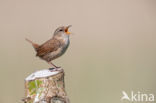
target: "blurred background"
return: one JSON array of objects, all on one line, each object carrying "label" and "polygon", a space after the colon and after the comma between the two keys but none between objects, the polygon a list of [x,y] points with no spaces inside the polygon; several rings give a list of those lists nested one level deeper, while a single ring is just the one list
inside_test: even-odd
[{"label": "blurred background", "polygon": [[156,0],[0,0],[0,64],[0,103],[23,103],[19,100],[24,96],[24,79],[30,74],[35,71],[51,67],[47,63],[35,57],[35,51],[29,43],[25,41],[26,37],[35,42],[41,44],[52,37],[54,30],[59,26],[72,24],[70,31],[74,34],[70,36],[71,43],[66,53],[60,58],[54,61],[55,64],[64,68],[66,75],[65,74],[66,91],[72,103],[121,103],[122,90],[128,93],[133,90],[134,92],[149,93],[156,94],[156,52]]}]

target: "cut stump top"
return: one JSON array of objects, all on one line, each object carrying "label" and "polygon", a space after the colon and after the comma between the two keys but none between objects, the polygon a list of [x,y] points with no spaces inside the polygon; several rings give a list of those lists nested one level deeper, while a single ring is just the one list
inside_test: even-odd
[{"label": "cut stump top", "polygon": [[38,71],[35,72],[31,74],[26,78],[25,77],[25,81],[30,81],[40,78],[49,77],[57,74],[63,72],[63,69],[62,68],[58,68],[58,70],[56,71],[50,70],[51,68],[50,69],[46,69]]}]

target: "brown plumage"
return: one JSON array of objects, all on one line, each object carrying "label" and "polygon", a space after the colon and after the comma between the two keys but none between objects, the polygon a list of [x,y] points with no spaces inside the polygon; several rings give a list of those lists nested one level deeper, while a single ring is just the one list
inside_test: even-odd
[{"label": "brown plumage", "polygon": [[64,54],[67,49],[69,45],[69,38],[70,32],[68,32],[68,28],[71,26],[64,26],[60,27],[56,29],[52,38],[41,45],[39,45],[35,43],[28,39],[26,39],[27,41],[31,43],[37,53],[36,52],[36,56],[40,57],[41,59],[46,61],[47,62],[51,65],[55,67],[55,68],[59,68],[58,67],[54,65],[51,61],[59,57]]}]

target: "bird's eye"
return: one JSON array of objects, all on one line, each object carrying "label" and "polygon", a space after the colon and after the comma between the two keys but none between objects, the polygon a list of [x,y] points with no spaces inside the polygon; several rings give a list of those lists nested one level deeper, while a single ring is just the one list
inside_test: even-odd
[{"label": "bird's eye", "polygon": [[63,31],[61,28],[60,31]]}]

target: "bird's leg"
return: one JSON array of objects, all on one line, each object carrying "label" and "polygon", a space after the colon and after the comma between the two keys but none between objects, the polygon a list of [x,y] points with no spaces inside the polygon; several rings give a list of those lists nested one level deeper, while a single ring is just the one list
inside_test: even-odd
[{"label": "bird's leg", "polygon": [[54,67],[54,69],[52,70],[57,71],[58,68],[61,68],[59,67],[58,67],[55,65],[51,62],[49,62],[47,63]]}]

